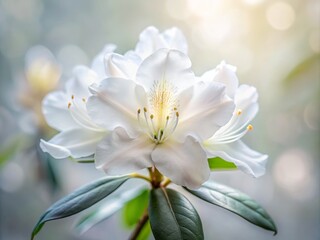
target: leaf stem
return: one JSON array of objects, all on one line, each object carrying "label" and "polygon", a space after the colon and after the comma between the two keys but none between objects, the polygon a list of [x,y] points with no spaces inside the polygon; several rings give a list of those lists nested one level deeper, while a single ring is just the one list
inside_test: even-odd
[{"label": "leaf stem", "polygon": [[149,218],[147,208],[145,212],[143,215],[136,226],[136,227],[132,233],[129,238],[129,240],[136,240],[138,237],[144,226],[147,222]]}]

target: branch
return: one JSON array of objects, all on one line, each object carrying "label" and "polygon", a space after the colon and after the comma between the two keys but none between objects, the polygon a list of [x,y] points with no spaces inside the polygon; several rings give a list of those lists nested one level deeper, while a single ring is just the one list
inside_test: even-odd
[{"label": "branch", "polygon": [[129,238],[129,240],[136,240],[144,226],[147,222],[149,218],[148,213],[146,210],[145,212],[141,218],[136,226],[136,227],[132,233]]}]

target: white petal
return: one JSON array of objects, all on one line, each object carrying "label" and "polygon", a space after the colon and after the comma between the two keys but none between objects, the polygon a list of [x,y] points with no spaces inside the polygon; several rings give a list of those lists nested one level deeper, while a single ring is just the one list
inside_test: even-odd
[{"label": "white petal", "polygon": [[[235,101],[236,107],[235,112],[233,118],[237,118],[235,122],[234,119],[230,120],[234,123],[230,125],[225,129],[221,128],[223,129],[220,130],[225,132],[227,129],[229,133],[231,131],[234,131],[237,129],[245,129],[248,125],[254,118],[258,112],[259,108],[257,101],[258,100],[258,96],[256,88],[246,85],[242,85],[236,90]],[[239,116],[236,112],[241,109],[241,113]]]},{"label": "white petal", "polygon": [[176,142],[169,140],[161,144],[158,144],[155,149],[152,153],[152,159],[155,165],[160,172],[169,178],[175,183],[179,185],[186,186],[190,188],[197,188],[209,178],[210,172],[207,160],[207,157],[205,152],[197,141],[193,137],[189,136],[183,143]]},{"label": "white petal", "polygon": [[134,79],[137,71],[138,66],[139,65],[128,57],[113,53],[108,59],[105,59],[106,69],[107,75],[110,77],[116,77],[128,79]]},{"label": "white petal", "polygon": [[226,88],[226,92],[229,97],[233,98],[235,94],[238,87],[239,83],[238,79],[236,75],[236,68],[233,66],[229,65],[224,62],[222,62],[214,69],[206,72],[201,76],[201,80],[204,81],[214,81],[219,82],[225,84]]},{"label": "white petal", "polygon": [[187,43],[185,38],[182,32],[177,28],[171,28],[166,30],[162,33],[159,33],[159,30],[152,26],[147,28],[140,34],[139,41],[136,46],[135,52],[143,59],[148,57],[156,51],[162,48],[165,48],[178,50],[186,54],[188,49]]},{"label": "white petal", "polygon": [[257,102],[258,100],[258,94],[256,88],[252,86],[246,85],[242,84],[244,85],[240,85],[236,92],[235,99],[235,103],[238,109],[240,109],[244,110],[252,104]]},{"label": "white petal", "polygon": [[97,148],[95,156],[96,167],[99,169],[103,169],[107,174],[114,175],[118,175],[127,174],[145,168],[151,167],[153,164],[151,160],[151,153],[154,147],[154,143],[146,136],[144,134],[137,138],[130,138],[126,131],[122,128],[117,128],[100,143]]},{"label": "white petal", "polygon": [[98,75],[93,71],[87,67],[85,66],[78,66],[73,69],[73,78],[72,78],[66,82],[66,93],[70,95],[70,99],[72,95],[73,95],[79,99],[86,98],[90,95],[89,88],[89,86],[98,81]]},{"label": "white petal", "polygon": [[103,78],[107,77],[105,65],[105,58],[106,60],[116,48],[116,46],[112,44],[109,44],[104,47],[104,48],[94,59],[91,66],[91,69],[97,73],[99,77],[100,80],[105,79]]},{"label": "white petal", "polygon": [[251,149],[241,141],[237,141],[232,143],[226,144],[222,144],[211,146],[207,146],[206,148],[209,153],[209,157],[215,157],[217,156],[222,158],[227,161],[232,162],[242,171],[255,177],[259,177],[265,173],[265,167],[267,160],[268,156],[255,151]]},{"label": "white petal", "polygon": [[183,101],[185,102],[180,101],[180,118],[178,126],[173,136],[177,139],[184,139],[185,136],[190,135],[197,137],[203,140],[210,137],[221,127],[227,123],[230,119],[234,110],[234,105],[230,98],[225,95],[225,88],[222,84],[210,81],[212,82],[199,82],[192,87],[193,91],[187,89],[181,93],[181,99],[187,99],[187,95],[189,95],[189,100]]},{"label": "white petal", "polygon": [[191,62],[189,58],[184,54],[176,50],[160,49],[142,62],[138,70],[136,79],[137,83],[138,83],[145,87],[146,90],[151,90],[155,82],[165,80],[173,84],[180,90],[182,90],[195,83],[195,76],[191,69]]},{"label": "white petal", "polygon": [[168,29],[161,34],[161,38],[164,39],[165,46],[161,46],[158,48],[162,47],[171,49],[175,49],[187,54],[188,50],[188,47],[187,42],[184,35],[183,34],[180,29],[173,27],[175,28],[172,28]]},{"label": "white petal", "polygon": [[135,51],[142,59],[144,59],[149,56],[157,50],[156,46],[160,44],[159,41],[161,41],[159,38],[159,30],[152,26],[151,26],[149,27],[148,27],[140,33],[139,40],[136,46]]},{"label": "white petal", "polygon": [[49,142],[41,140],[40,146],[43,151],[48,153],[52,156],[57,159],[65,158],[70,156],[74,158],[86,157],[94,154],[97,145],[100,140],[105,136],[106,132],[99,132],[91,131],[84,129],[74,129],[62,132],[53,137]]},{"label": "white petal", "polygon": [[117,78],[109,78],[102,81],[100,87],[92,86],[91,89],[94,95],[90,97],[87,105],[88,112],[91,118],[99,125],[111,131],[120,126],[124,128],[128,131],[130,136],[136,135],[136,134],[139,129],[137,118],[137,110],[146,106],[147,97],[142,87],[129,80]]},{"label": "white petal", "polygon": [[78,126],[72,118],[68,109],[69,96],[67,96],[64,92],[60,91],[56,92],[53,92],[47,95],[44,99],[42,103],[42,111],[47,122],[49,126],[59,131],[67,130],[70,129],[78,127]]}]

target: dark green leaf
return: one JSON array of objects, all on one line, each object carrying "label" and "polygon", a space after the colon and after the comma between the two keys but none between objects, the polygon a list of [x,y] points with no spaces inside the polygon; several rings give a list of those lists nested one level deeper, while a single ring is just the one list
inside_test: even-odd
[{"label": "dark green leaf", "polygon": [[53,220],[67,217],[73,215],[86,209],[102,199],[106,197],[114,191],[124,183],[130,177],[126,176],[119,177],[110,177],[101,179],[80,188],[72,193],[61,199],[51,206],[42,216],[34,228],[32,234],[31,239],[34,239],[35,235],[40,231],[43,226],[45,222]]},{"label": "dark green leaf", "polygon": [[110,198],[106,200],[103,204],[90,213],[85,215],[80,219],[76,225],[76,230],[80,232],[80,234],[82,234],[87,231],[92,227],[102,221],[108,218],[123,207],[127,202],[141,194],[141,189],[140,187],[135,189],[119,193],[114,195]]},{"label": "dark green leaf", "polygon": [[70,160],[78,163],[94,163],[94,156],[88,156],[90,157],[76,158],[69,157]]},{"label": "dark green leaf", "polygon": [[157,188],[159,189],[152,189],[150,194],[149,209],[149,216],[152,231],[156,240],[167,240],[194,239],[199,240],[204,238],[201,220],[197,212],[187,198],[180,193],[171,189]]},{"label": "dark green leaf", "polygon": [[202,187],[196,190],[185,189],[196,196],[208,202],[228,210],[242,217],[248,221],[258,226],[268,230],[273,231],[276,235],[277,231],[276,225],[266,211],[256,202],[248,196],[238,191],[226,186],[219,184],[211,182],[206,182]]},{"label": "dark green leaf", "polygon": [[216,158],[209,158],[208,160],[209,166],[211,170],[233,170],[237,169],[237,167],[234,163],[230,162],[228,162],[219,157],[214,157]]},{"label": "dark green leaf", "polygon": [[139,220],[148,206],[149,194],[149,190],[145,189],[137,196],[131,200],[124,206],[123,211],[123,219],[126,226],[131,227],[137,224]]}]

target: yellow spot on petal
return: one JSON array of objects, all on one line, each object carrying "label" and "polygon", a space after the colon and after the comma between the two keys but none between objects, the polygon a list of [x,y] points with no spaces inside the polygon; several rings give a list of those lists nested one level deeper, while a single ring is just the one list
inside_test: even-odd
[{"label": "yellow spot on petal", "polygon": [[84,98],[81,99],[83,100],[81,101],[86,102],[86,99]]}]

